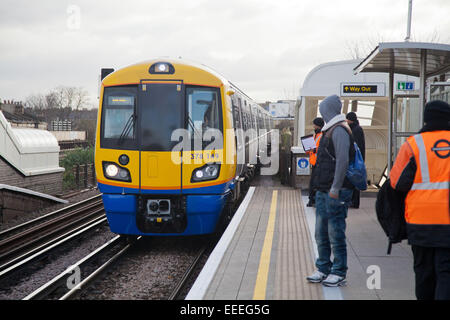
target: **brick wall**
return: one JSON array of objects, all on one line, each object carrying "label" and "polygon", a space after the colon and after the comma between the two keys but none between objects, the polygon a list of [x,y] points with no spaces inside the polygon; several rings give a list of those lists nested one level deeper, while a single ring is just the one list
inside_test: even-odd
[{"label": "brick wall", "polygon": [[4,190],[0,190],[0,224],[7,222],[12,219],[16,219],[19,217],[27,214],[47,207],[50,205],[54,205],[56,203],[48,199],[41,198],[25,194],[21,194],[10,190],[2,189]]},{"label": "brick wall", "polygon": [[63,172],[54,173],[38,175],[34,176],[25,176],[23,175],[9,164],[2,158],[0,156],[0,184],[5,184],[23,188],[30,189],[35,191],[52,195],[62,194],[62,188]]}]

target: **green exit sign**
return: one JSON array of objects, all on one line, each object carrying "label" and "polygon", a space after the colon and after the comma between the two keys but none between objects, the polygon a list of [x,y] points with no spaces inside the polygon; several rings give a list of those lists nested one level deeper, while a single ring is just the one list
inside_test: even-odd
[{"label": "green exit sign", "polygon": [[397,90],[403,90],[410,91],[414,90],[414,82],[402,81],[397,81]]}]

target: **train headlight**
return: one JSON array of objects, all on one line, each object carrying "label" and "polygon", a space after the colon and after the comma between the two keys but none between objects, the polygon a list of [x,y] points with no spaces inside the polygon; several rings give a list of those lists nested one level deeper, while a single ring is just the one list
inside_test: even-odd
[{"label": "train headlight", "polygon": [[220,171],[220,164],[213,163],[211,164],[207,164],[201,167],[194,170],[192,174],[191,181],[192,182],[196,182],[212,180],[217,179],[219,175]]},{"label": "train headlight", "polygon": [[149,71],[150,74],[173,74],[175,73],[175,69],[173,65],[171,63],[167,62],[156,62],[150,66]]},{"label": "train headlight", "polygon": [[131,182],[131,178],[129,170],[118,165],[112,162],[103,162],[103,170],[105,177],[109,179],[123,181],[127,182]]},{"label": "train headlight", "polygon": [[119,168],[115,165],[113,164],[109,164],[108,166],[107,164],[105,171],[107,176],[112,177],[113,177],[117,176],[119,172]]},{"label": "train headlight", "polygon": [[204,174],[203,175],[203,171],[201,170],[197,170],[195,173],[195,177],[199,179],[202,179]]},{"label": "train headlight", "polygon": [[159,72],[167,72],[169,68],[168,67],[166,64],[162,63],[161,63],[156,66],[156,67]]}]

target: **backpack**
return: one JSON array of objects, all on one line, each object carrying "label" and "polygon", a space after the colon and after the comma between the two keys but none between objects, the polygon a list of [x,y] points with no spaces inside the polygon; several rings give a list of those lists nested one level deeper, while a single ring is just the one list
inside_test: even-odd
[{"label": "backpack", "polygon": [[[349,159],[349,163],[346,174],[347,179],[351,182],[353,186],[359,190],[363,191],[367,189],[367,174],[365,164],[363,159],[362,154],[357,144],[354,140],[350,127],[345,123],[339,123],[329,129],[326,134],[327,137],[330,138],[334,129],[338,126],[342,126],[346,130],[350,137],[351,142],[353,142],[353,146],[355,151],[353,159]],[[327,150],[326,150],[329,155],[334,159],[328,152]]]},{"label": "backpack", "polygon": [[394,243],[398,243],[407,238],[406,222],[404,215],[406,193],[393,189],[390,184],[390,179],[387,179],[377,194],[376,207],[375,205],[377,218],[383,230],[388,238],[388,247],[387,254],[391,254],[392,244]]},{"label": "backpack", "polygon": [[349,161],[349,165],[347,169],[346,176],[351,183],[359,190],[363,191],[367,189],[367,174],[365,164],[363,159],[362,154],[356,142],[352,142],[354,143],[355,153],[354,159]]}]

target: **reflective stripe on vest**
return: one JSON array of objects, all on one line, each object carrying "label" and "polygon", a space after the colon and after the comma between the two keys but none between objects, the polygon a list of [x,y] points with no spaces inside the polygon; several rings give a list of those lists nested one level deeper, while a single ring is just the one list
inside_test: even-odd
[{"label": "reflective stripe on vest", "polygon": [[422,135],[418,134],[413,136],[419,151],[419,159],[422,181],[420,184],[415,182],[412,186],[411,190],[418,190],[449,189],[449,181],[439,182],[430,182],[430,177],[428,161],[427,157],[427,153]]},{"label": "reflective stripe on vest", "polygon": [[419,160],[421,172],[422,180],[423,183],[430,183],[429,170],[427,156],[427,154],[424,143],[423,138],[420,134],[413,136],[419,150]]},{"label": "reflective stripe on vest", "polygon": [[426,132],[409,137],[407,141],[411,148],[414,156],[417,168],[413,184],[405,200],[405,217],[407,223],[414,224],[421,224],[425,225],[432,224],[450,224],[449,197],[450,181],[450,159],[449,154],[445,153],[446,147],[450,140],[450,131],[434,131],[430,132]]}]

